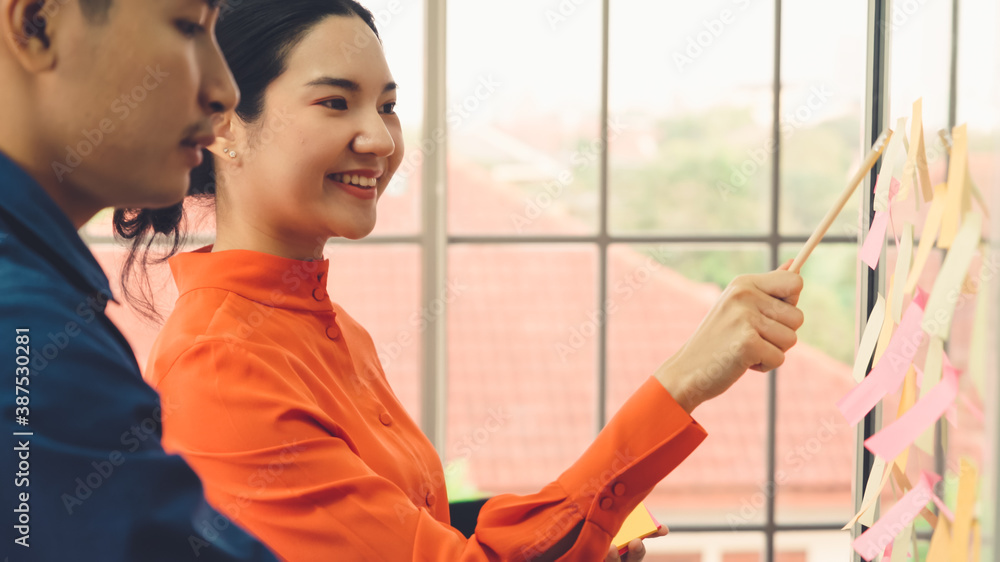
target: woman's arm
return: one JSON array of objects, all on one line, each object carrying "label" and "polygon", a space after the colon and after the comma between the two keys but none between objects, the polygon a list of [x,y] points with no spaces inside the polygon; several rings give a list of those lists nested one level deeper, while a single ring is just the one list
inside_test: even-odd
[{"label": "woman's arm", "polygon": [[207,496],[215,507],[269,545],[279,556],[291,561],[326,560],[601,560],[625,518],[649,491],[705,438],[705,433],[652,377],[630,399],[576,463],[538,493],[523,496],[503,495],[491,499],[481,511],[476,533],[469,539],[416,506],[400,487],[371,470],[352,447],[351,436],[333,434],[327,429],[337,421],[324,418],[304,392],[287,382],[285,376],[250,349],[224,341],[201,341],[179,357],[158,385],[164,403],[164,442],[168,449],[181,453],[204,480]]}]

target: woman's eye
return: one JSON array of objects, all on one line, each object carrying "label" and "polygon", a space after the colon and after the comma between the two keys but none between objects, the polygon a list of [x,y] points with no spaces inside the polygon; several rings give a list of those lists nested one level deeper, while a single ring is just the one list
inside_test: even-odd
[{"label": "woman's eye", "polygon": [[176,23],[177,27],[185,36],[193,38],[194,37],[206,29],[200,24],[185,20],[178,20]]},{"label": "woman's eye", "polygon": [[335,110],[346,110],[347,108],[346,100],[339,98],[323,101],[321,104],[325,106]]},{"label": "woman's eye", "polygon": [[395,108],[397,102],[391,102],[389,103],[383,104],[382,109],[384,114],[395,114]]}]

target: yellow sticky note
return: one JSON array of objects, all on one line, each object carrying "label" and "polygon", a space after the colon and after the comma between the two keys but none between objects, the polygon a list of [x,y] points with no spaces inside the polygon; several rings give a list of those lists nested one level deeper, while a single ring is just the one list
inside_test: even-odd
[{"label": "yellow sticky note", "polygon": [[944,248],[950,248],[953,241],[957,235],[959,225],[963,217],[962,211],[964,203],[968,162],[967,131],[965,124],[953,128],[953,138],[954,142],[951,153],[948,178],[948,192],[942,224],[937,247]]},{"label": "yellow sticky note", "polygon": [[924,224],[919,245],[906,282],[905,292],[908,296],[913,294],[935,242],[942,220],[946,198],[947,188],[944,183],[934,187],[933,200]]},{"label": "yellow sticky note", "polygon": [[897,196],[897,200],[903,200],[907,198],[912,185],[919,179],[923,200],[930,201],[933,197],[933,192],[930,180],[929,171],[926,153],[926,148],[923,137],[922,112],[922,98],[915,100],[912,107],[911,131],[906,162],[900,192]]},{"label": "yellow sticky note", "polygon": [[958,293],[980,242],[982,231],[982,217],[977,213],[968,213],[943,263],[926,304],[922,325],[924,331],[931,335],[935,335],[944,340],[949,339],[951,325],[957,300],[955,297]]},{"label": "yellow sticky note", "polygon": [[939,517],[938,522],[933,534],[926,557],[925,562],[948,562],[948,558],[951,548],[951,539],[950,528],[948,523],[946,517]]},{"label": "yellow sticky note", "polygon": [[950,560],[967,560],[970,534],[972,526],[972,517],[978,478],[977,470],[973,464],[965,458],[961,458],[959,483],[953,528],[951,545]]},{"label": "yellow sticky note", "polygon": [[981,558],[981,548],[982,540],[980,523],[978,519],[973,521],[972,530],[972,554],[970,560],[973,562],[979,562]]},{"label": "yellow sticky note", "polygon": [[[915,367],[911,364],[904,380],[903,390],[897,414],[897,420],[901,417],[912,407],[916,400],[917,387],[916,382],[916,372]],[[896,457],[895,464],[905,473],[910,448],[908,447]]]},{"label": "yellow sticky note", "polygon": [[926,145],[923,137],[922,114],[922,99],[918,99],[914,106],[914,120],[920,121],[919,146],[917,154],[917,171],[919,178],[924,202],[931,201],[934,196],[929,172],[929,168],[926,151]]},{"label": "yellow sticky note", "polygon": [[625,520],[621,528],[612,541],[615,547],[619,549],[620,554],[624,552],[629,542],[638,538],[645,538],[654,534],[659,530],[660,525],[648,510],[641,502]]},{"label": "yellow sticky note", "polygon": [[967,191],[970,191],[982,209],[984,216],[989,217],[989,210],[985,199],[981,191],[972,180],[971,173],[967,171],[966,179],[967,185]]}]

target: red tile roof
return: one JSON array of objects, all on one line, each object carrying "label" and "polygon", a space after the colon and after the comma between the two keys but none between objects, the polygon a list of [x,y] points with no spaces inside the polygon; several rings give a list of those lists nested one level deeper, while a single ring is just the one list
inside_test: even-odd
[{"label": "red tile roof", "polygon": [[[594,330],[596,249],[587,245],[514,247],[500,246],[452,246],[449,259],[452,288],[441,292],[449,307],[449,361],[448,458],[465,460],[474,483],[485,491],[531,492],[553,479],[588,445],[595,427],[597,341]],[[780,509],[794,518],[803,510],[838,520],[849,516],[854,434],[834,407],[836,400],[853,386],[849,367],[800,342],[778,373],[776,446]],[[725,395],[700,407],[694,415],[709,431],[709,439],[656,489],[649,502],[655,509],[726,513],[740,520],[760,521],[763,517],[767,375],[750,372]],[[717,287],[692,281],[665,267],[650,268],[638,252],[617,246],[609,254],[609,288],[628,278],[641,282],[633,294],[611,294],[608,329],[608,412],[612,414],[628,395],[688,338],[720,293]],[[416,416],[419,405],[419,247],[339,245],[327,253],[331,258],[330,294],[371,330],[397,394]],[[511,215],[524,212],[525,196],[493,181],[486,171],[453,159],[450,171],[450,226],[454,232],[509,232]],[[378,232],[404,232],[419,208],[419,170],[414,170],[403,190],[382,199],[381,220],[391,223],[392,212],[406,215],[401,226],[380,226]],[[157,328],[139,320],[132,311],[114,306],[110,313],[132,343],[143,366]],[[531,224],[532,233],[586,232],[587,226],[559,214],[555,207]],[[176,294],[163,265],[151,276],[157,297],[166,313]],[[112,280],[117,280],[121,249],[98,245],[94,250]],[[197,230],[212,232],[210,219]],[[107,222],[88,228],[106,232]]]}]

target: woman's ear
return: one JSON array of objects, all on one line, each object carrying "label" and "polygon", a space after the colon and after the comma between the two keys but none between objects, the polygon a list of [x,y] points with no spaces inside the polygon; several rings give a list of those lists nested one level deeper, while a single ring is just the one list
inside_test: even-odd
[{"label": "woman's ear", "polygon": [[0,15],[0,30],[13,56],[28,73],[42,72],[53,68],[56,62],[56,50],[52,47],[55,34],[61,30],[63,9],[51,9],[51,3],[44,0],[1,0],[2,11]]},{"label": "woman's ear", "polygon": [[219,158],[234,159],[239,155],[235,149],[236,141],[236,135],[234,129],[235,112],[231,111],[224,114],[219,114],[213,117],[213,131],[217,137],[213,144],[206,148]]}]

